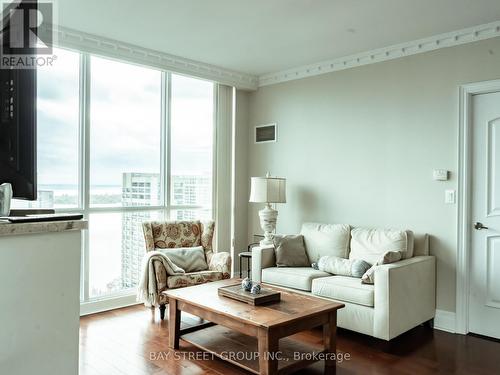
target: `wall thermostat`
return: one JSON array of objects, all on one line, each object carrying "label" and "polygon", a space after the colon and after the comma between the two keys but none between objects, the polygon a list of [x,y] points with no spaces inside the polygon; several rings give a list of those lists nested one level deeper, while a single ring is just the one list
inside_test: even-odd
[{"label": "wall thermostat", "polygon": [[447,181],[449,173],[448,170],[442,169],[437,169],[433,170],[433,179],[437,181]]}]

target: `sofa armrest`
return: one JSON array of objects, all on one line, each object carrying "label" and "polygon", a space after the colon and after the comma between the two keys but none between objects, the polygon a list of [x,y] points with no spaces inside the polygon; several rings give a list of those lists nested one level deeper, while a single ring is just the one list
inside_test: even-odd
[{"label": "sofa armrest", "polygon": [[418,256],[390,264],[382,265],[376,268],[375,275],[374,297],[375,301],[374,324],[374,336],[384,339],[389,340],[410,329],[434,317],[436,305],[436,262],[434,256]]},{"label": "sofa armrest", "polygon": [[261,273],[264,268],[274,267],[276,264],[274,249],[273,244],[268,246],[260,246],[252,248],[252,265],[251,269],[252,273],[252,280],[255,282],[261,282]]},{"label": "sofa armrest", "polygon": [[226,252],[215,252],[211,257],[209,263],[209,271],[215,271],[222,272],[224,280],[230,278],[231,274],[231,258],[230,253]]}]

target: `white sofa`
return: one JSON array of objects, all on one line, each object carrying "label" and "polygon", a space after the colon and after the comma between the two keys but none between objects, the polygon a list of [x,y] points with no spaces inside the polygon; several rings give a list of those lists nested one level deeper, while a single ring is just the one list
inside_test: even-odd
[{"label": "white sofa", "polygon": [[[338,311],[338,326],[385,340],[389,340],[425,322],[431,322],[435,315],[436,265],[434,256],[429,256],[428,235],[415,236],[408,230],[404,246],[408,249],[406,258],[394,263],[376,266],[374,285],[362,284],[359,278],[332,275],[309,267],[276,267],[274,247],[255,247],[252,252],[252,280],[292,289],[298,292],[310,294],[339,301],[345,304],[345,308]],[[353,256],[351,250],[352,246],[351,226],[310,223],[305,223],[302,228],[306,250],[310,262],[317,262],[322,255],[337,255],[345,251],[344,257]],[[366,236],[364,246],[370,249],[378,249],[377,236]],[[382,253],[387,244],[379,246]],[[378,254],[369,254],[368,258],[372,258]],[[347,246],[346,250],[342,250],[342,246]]]}]

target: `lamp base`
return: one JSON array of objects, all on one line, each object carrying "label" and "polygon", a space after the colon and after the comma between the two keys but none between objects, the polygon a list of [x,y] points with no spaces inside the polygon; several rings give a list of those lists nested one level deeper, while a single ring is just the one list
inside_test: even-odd
[{"label": "lamp base", "polygon": [[264,239],[260,242],[260,246],[273,245],[274,233],[276,226],[278,214],[278,211],[274,209],[268,203],[263,210],[259,210],[259,215],[261,227],[264,232]]}]

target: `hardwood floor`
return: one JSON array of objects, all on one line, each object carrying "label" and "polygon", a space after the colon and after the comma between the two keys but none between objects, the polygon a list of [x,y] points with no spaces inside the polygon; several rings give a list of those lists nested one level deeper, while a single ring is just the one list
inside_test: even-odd
[{"label": "hardwood floor", "polygon": [[[158,308],[154,312],[142,306],[134,306],[108,312],[82,317],[80,327],[80,375],[109,375],[128,374],[132,375],[187,374],[248,374],[239,368],[221,360],[209,358],[204,352],[181,340],[180,345],[181,352],[168,349],[168,320],[160,321]],[[345,330],[339,329],[337,347],[340,352],[350,354],[351,358],[337,365],[337,374],[423,374],[498,374],[500,370],[500,343],[473,336],[455,335],[421,326],[388,343]],[[322,331],[318,329],[301,333],[294,337],[309,343],[320,344],[322,339]],[[297,374],[321,374],[323,370],[323,362],[318,362]],[[182,327],[190,326],[200,322],[194,316],[183,316]]]}]

